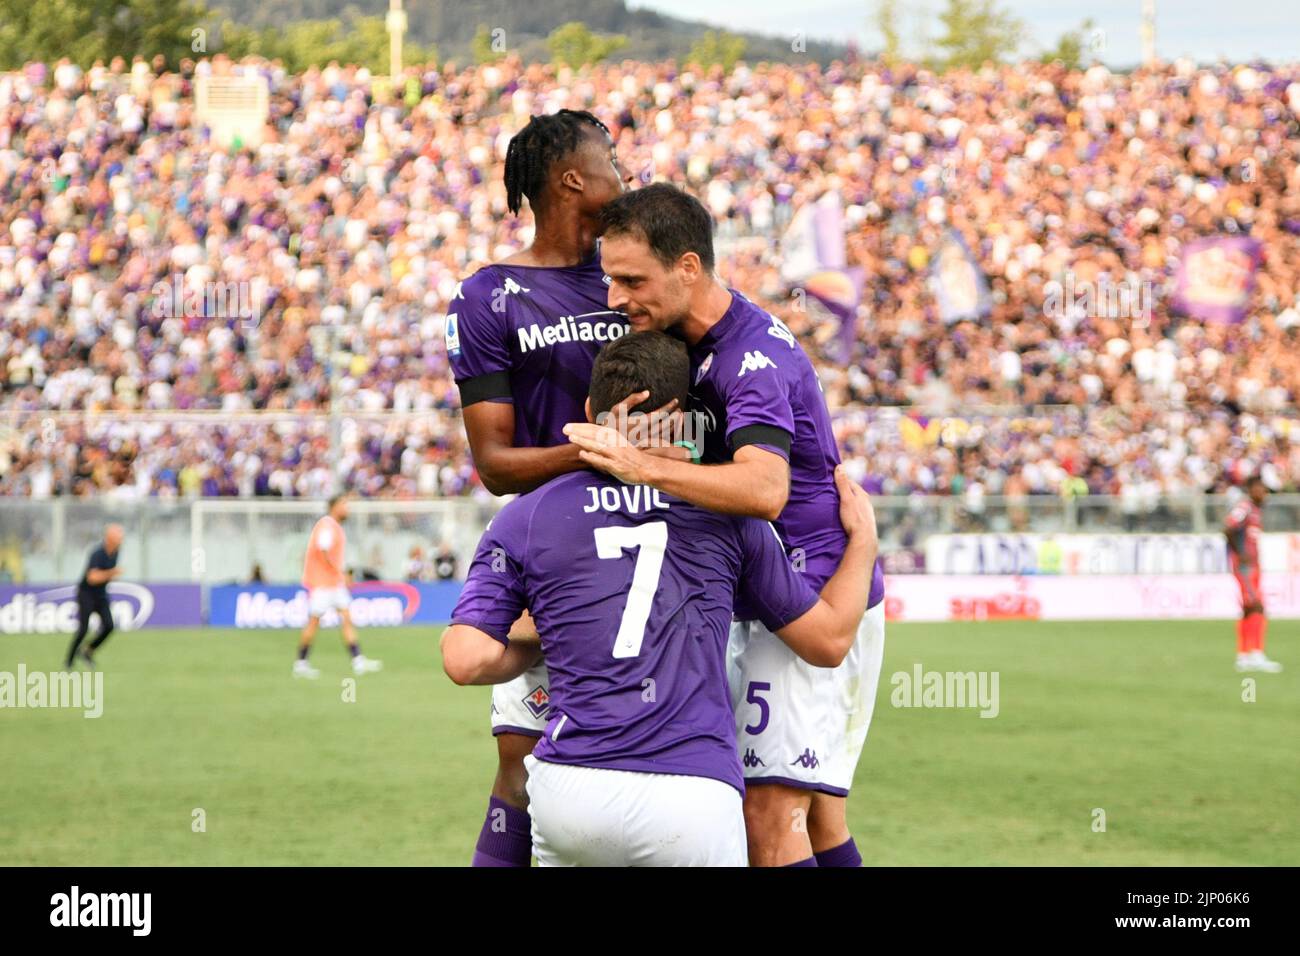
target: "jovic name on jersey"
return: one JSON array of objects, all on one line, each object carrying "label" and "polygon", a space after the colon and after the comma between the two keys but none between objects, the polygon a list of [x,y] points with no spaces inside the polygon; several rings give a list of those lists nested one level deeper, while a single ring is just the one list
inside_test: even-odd
[{"label": "jovic name on jersey", "polygon": [[[729,289],[733,297],[730,308],[696,345],[691,347],[692,408],[703,411],[705,423],[704,463],[731,461],[736,449],[750,443],[781,455],[790,463],[790,499],[775,523],[796,567],[801,567],[811,587],[819,590],[833,574],[845,549],[847,538],[839,519],[839,498],[834,479],[834,468],[841,462],[830,418],[814,367],[785,324],[745,298],[736,289]],[[876,607],[884,598],[884,575],[879,559],[874,566],[868,607]],[[747,616],[742,605],[737,615]]]},{"label": "jovic name on jersey", "polygon": [[465,407],[480,401],[512,401],[515,406],[515,445],[521,447],[550,447],[568,442],[562,431],[565,423],[585,421],[584,406],[595,356],[604,344],[625,335],[629,327],[621,314],[608,309],[606,283],[597,252],[593,258],[570,268],[545,268],[503,265],[488,265],[460,284],[449,307],[444,334],[449,361]]},{"label": "jovic name on jersey", "polygon": [[723,781],[744,792],[724,659],[735,597],[745,598],[765,625],[775,631],[807,612],[819,598],[804,576],[793,571],[772,525],[757,519],[714,514],[644,486],[626,485],[608,476],[586,470],[563,476],[508,503],[490,524],[482,539],[451,621],[475,627],[503,642],[523,607],[528,607],[536,624],[550,676],[551,718],[533,756],[547,762],[642,772],[701,776]]}]

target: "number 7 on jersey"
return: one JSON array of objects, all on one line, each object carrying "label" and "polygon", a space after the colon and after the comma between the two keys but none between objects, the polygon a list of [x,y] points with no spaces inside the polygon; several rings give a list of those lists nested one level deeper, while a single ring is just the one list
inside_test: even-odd
[{"label": "number 7 on jersey", "polygon": [[637,549],[633,577],[626,605],[623,612],[612,655],[616,659],[638,657],[640,651],[654,598],[658,588],[667,541],[667,524],[663,520],[635,526],[613,526],[594,529],[597,556],[601,559],[620,559],[624,550]]}]

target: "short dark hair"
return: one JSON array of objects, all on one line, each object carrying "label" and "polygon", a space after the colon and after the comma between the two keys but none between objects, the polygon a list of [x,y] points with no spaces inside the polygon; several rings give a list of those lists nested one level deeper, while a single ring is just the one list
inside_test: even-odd
[{"label": "short dark hair", "polygon": [[1244,486],[1248,489],[1252,486],[1258,484],[1263,486],[1268,489],[1261,472],[1254,472],[1247,477]]},{"label": "short dark hair", "polygon": [[346,491],[347,490],[335,494],[330,497],[327,502],[327,513],[331,512],[337,502],[350,496],[350,492]]},{"label": "short dark hair", "polygon": [[658,330],[628,333],[603,347],[594,362],[589,390],[592,418],[607,412],[630,394],[645,390],[650,392],[649,397],[630,411],[635,412],[649,412],[660,408],[676,397],[680,408],[686,409],[688,398],[690,366],[685,343]]},{"label": "short dark hair", "polygon": [[533,116],[525,127],[513,136],[508,145],[503,179],[507,189],[507,207],[517,215],[522,207],[522,198],[527,197],[536,213],[546,184],[551,164],[571,154],[580,144],[586,128],[593,127],[609,134],[609,128],[590,112],[562,109],[553,114]]},{"label": "short dark hair", "polygon": [[606,205],[602,210],[603,234],[610,237],[622,234],[630,234],[645,241],[654,256],[665,266],[671,266],[686,252],[695,252],[706,271],[712,272],[715,262],[713,243],[713,219],[702,203],[690,194],[667,183],[656,183],[624,194]]}]

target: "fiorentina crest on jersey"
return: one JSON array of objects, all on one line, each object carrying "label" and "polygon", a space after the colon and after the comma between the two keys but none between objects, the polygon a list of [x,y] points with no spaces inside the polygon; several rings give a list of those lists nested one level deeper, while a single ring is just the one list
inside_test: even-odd
[{"label": "fiorentina crest on jersey", "polygon": [[700,365],[695,378],[695,384],[698,384],[709,370],[713,361],[715,353],[711,352]]},{"label": "fiorentina crest on jersey", "polygon": [[541,718],[545,715],[549,708],[549,692],[539,684],[522,700],[534,717]]}]

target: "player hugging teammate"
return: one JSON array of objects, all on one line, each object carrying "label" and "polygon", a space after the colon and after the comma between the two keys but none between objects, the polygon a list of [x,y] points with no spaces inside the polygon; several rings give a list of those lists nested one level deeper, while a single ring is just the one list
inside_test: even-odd
[{"label": "player hugging teammate", "polygon": [[[626,332],[626,321],[609,307],[597,251],[601,208],[623,193],[630,176],[619,164],[607,128],[589,113],[564,110],[534,119],[510,141],[505,166],[508,206],[518,214],[526,197],[535,217],[535,238],[530,248],[483,269],[461,283],[450,305],[445,327],[445,345],[460,394],[467,437],[480,479],[495,494],[521,493],[582,467],[578,448],[568,443],[561,429],[570,422],[582,421],[593,361],[603,343]],[[524,762],[545,728],[549,711],[549,682],[544,664],[539,664],[513,680],[493,688],[492,725],[500,760],[473,863],[479,866],[528,866],[531,858],[531,834]],[[557,344],[557,332],[545,333],[570,318],[589,334]]]},{"label": "player hugging teammate", "polygon": [[[593,470],[559,477],[505,505],[484,535],[443,641],[444,668],[459,684],[492,683],[524,673],[545,651],[554,714],[533,754],[526,758],[534,850],[541,865],[744,865],[747,858],[742,775],[727,677],[726,652],[734,604],[740,598],[791,653],[821,669],[834,668],[848,654],[864,612],[876,547],[874,520],[866,494],[839,470],[837,512],[849,539],[820,597],[791,565],[778,536],[768,522],[709,511],[644,485],[629,485]],[[601,351],[593,370],[587,419],[608,411],[629,391],[650,391],[637,413],[686,397],[690,367],[683,343],[658,331],[625,337]],[[513,623],[524,607],[530,608],[541,642],[508,637]]]},{"label": "player hugging teammate", "polygon": [[[626,180],[606,128],[590,114],[564,111],[534,118],[510,143],[505,172],[510,210],[518,212],[526,196],[537,220],[532,247],[482,270],[461,284],[446,322],[446,346],[461,395],[468,438],[481,479],[494,494],[523,493],[567,473],[597,467],[626,487],[640,487],[717,514],[770,520],[809,594],[824,593],[852,542],[836,480],[838,454],[814,368],[785,325],[715,279],[711,217],[697,200],[665,184],[625,194]],[[870,561],[860,582],[870,592],[843,661],[832,667],[810,663],[781,639],[782,617],[756,605],[745,581],[733,582],[738,600],[727,651],[727,668],[745,782],[744,815],[749,861],[756,865],[860,865],[860,858],[847,827],[844,804],[869,725],[883,650],[883,575]],[[622,312],[633,329],[666,331],[688,345],[692,399],[713,425],[705,440],[704,465],[692,464],[674,449],[637,449],[619,431],[584,422],[593,361],[602,344],[625,333]],[[515,625],[510,643],[531,664],[520,677],[493,688],[493,722],[500,764],[474,858],[475,865],[527,866],[538,828],[527,812],[530,788],[523,761],[544,732],[550,738],[572,718],[536,655],[536,638],[526,617]],[[654,617],[654,589],[633,575],[626,603],[647,602]],[[612,408],[616,415],[654,400],[644,388]],[[543,649],[561,639],[537,620]],[[505,607],[522,593],[526,605],[541,598],[522,584]],[[619,546],[608,555],[626,565],[633,557]]]}]

